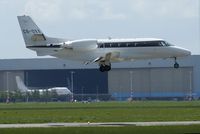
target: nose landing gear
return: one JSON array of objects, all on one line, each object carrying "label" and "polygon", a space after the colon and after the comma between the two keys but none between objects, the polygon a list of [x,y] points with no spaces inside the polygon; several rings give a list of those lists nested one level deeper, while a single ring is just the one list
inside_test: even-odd
[{"label": "nose landing gear", "polygon": [[175,59],[174,68],[178,69],[176,68],[179,68],[179,65],[177,61],[177,58],[175,56],[174,61]]}]

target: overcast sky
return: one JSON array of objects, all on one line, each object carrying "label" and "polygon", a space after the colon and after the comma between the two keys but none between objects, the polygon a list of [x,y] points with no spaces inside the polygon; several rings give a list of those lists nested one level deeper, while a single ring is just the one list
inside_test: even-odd
[{"label": "overcast sky", "polygon": [[33,58],[37,57],[35,53],[25,48],[24,42],[22,36],[17,19],[17,15],[30,15],[44,33],[49,36],[73,39],[88,38],[106,38],[110,37],[115,38],[129,38],[148,37],[161,38],[181,47],[184,47],[192,51],[193,54],[200,54],[199,20],[199,0],[0,0],[0,36],[1,40],[0,59],[23,58]]}]

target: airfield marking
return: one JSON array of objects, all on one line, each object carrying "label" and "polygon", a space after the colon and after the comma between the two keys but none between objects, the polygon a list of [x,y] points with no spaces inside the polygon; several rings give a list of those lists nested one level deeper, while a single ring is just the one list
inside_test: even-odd
[{"label": "airfield marking", "polygon": [[57,127],[99,127],[103,126],[104,127],[108,127],[113,126],[111,127],[128,126],[169,126],[186,125],[200,125],[200,121],[171,121],[167,122],[113,122],[95,123],[46,123],[28,124],[0,124],[0,128],[40,128]]}]

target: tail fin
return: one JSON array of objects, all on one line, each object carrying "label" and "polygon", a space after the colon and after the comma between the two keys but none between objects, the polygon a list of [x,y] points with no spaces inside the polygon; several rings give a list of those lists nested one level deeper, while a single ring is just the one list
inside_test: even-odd
[{"label": "tail fin", "polygon": [[[38,26],[37,26],[31,18],[32,17],[27,16],[23,15],[25,16],[18,16],[19,25],[20,25],[24,40],[27,48],[32,49],[30,50],[36,51],[38,56],[52,55],[56,53],[57,53],[58,50],[60,50],[61,45],[64,41],[65,42],[69,40],[67,39],[54,38],[45,36]],[[43,49],[45,48],[54,48],[50,50],[48,49]]]},{"label": "tail fin", "polygon": [[27,88],[22,80],[19,76],[16,76],[16,81],[18,89],[22,92],[28,92],[29,89]]},{"label": "tail fin", "polygon": [[47,44],[44,42],[46,41],[46,37],[45,36],[40,29],[29,16],[25,16],[26,15],[22,16],[19,16],[17,17],[19,22],[19,26],[20,25],[23,36],[26,46],[34,46]]}]

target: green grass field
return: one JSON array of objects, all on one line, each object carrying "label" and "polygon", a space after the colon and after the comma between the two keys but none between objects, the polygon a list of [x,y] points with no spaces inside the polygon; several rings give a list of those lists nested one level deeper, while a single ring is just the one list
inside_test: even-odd
[{"label": "green grass field", "polygon": [[23,128],[5,129],[0,129],[0,133],[3,134],[66,134],[64,133],[73,134],[91,134],[89,133],[96,134],[199,134],[200,132],[200,126],[194,126],[163,126],[157,127],[159,126],[153,127],[78,127],[80,128],[75,127],[63,128],[64,127],[58,128]]},{"label": "green grass field", "polygon": [[[0,104],[0,124],[11,123],[38,123],[61,122],[118,122],[153,121],[185,121],[200,120],[200,101],[196,101],[186,102],[182,101],[178,102],[174,101],[136,101],[134,102],[111,102],[89,103],[87,104],[79,103],[20,103]],[[65,127],[45,128],[12,128],[0,129],[0,134],[28,134],[44,134],[46,133],[51,134],[61,134],[65,133],[76,134],[80,133],[83,134],[93,133],[98,134],[123,134],[121,133],[130,134],[136,133],[143,134],[200,134],[200,125],[193,125],[191,126],[164,126],[142,127],[131,126],[127,127],[71,127],[63,128]]]},{"label": "green grass field", "polygon": [[178,102],[174,101],[136,101],[134,102],[110,102],[90,103],[86,104],[80,103],[30,103],[0,104],[0,123],[38,123],[61,122],[89,122],[87,121],[94,122],[124,122],[147,121],[189,121],[200,120],[200,101],[189,101],[191,102],[182,101]]}]

